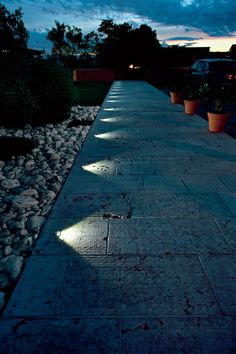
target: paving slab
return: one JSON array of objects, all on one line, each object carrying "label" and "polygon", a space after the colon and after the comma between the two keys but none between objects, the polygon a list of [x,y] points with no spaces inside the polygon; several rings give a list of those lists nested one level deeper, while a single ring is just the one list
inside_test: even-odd
[{"label": "paving slab", "polygon": [[211,175],[203,174],[199,175],[195,174],[196,175],[182,175],[181,177],[185,186],[190,192],[195,193],[200,192],[198,193],[205,192],[213,192],[217,193],[226,192],[226,193],[230,191],[229,187],[222,181],[225,177],[225,176],[220,178],[219,176],[215,175]]},{"label": "paving slab", "polygon": [[231,159],[223,159],[220,157],[216,156],[214,157],[205,157],[204,159],[197,157],[190,158],[186,161],[184,161],[185,165],[187,165],[187,170],[189,175],[195,174],[199,175],[202,174],[215,175],[236,174],[236,157],[232,157]]},{"label": "paving slab", "polygon": [[116,162],[116,173],[120,175],[166,175],[170,174],[179,175],[187,173],[187,168],[185,162],[188,160],[177,158],[159,158],[158,157],[154,158],[141,159],[131,158],[123,159],[115,158]]},{"label": "paving slab", "polygon": [[155,191],[143,192],[106,193],[81,193],[73,191],[70,193],[60,195],[51,213],[51,217],[58,218],[62,215],[66,218],[75,217],[106,217],[110,215],[118,216],[123,218],[132,217],[140,217],[144,218],[153,217],[201,217],[208,216],[229,217],[233,215],[222,200],[222,196],[215,193],[187,193],[159,192]]},{"label": "paving slab", "polygon": [[180,316],[199,315],[220,315],[219,308],[198,257],[193,255],[153,256],[81,256],[77,255],[71,256],[63,256],[44,256],[32,257],[30,263],[20,281],[9,303],[5,316],[9,317],[13,315],[18,317],[31,316],[35,317],[56,316],[88,316],[92,317],[103,316],[133,316],[156,315],[176,315]]},{"label": "paving slab", "polygon": [[69,254],[73,255],[75,252],[80,254],[105,255],[107,249],[108,227],[108,220],[106,219],[87,217],[89,218],[61,218],[50,218],[46,224],[41,234],[41,236],[34,251],[35,254],[49,254],[54,255],[65,254]]},{"label": "paving slab", "polygon": [[127,197],[127,193],[110,193],[106,192],[94,193],[93,192],[87,193],[80,193],[73,190],[71,193],[62,194],[58,197],[57,202],[54,206],[51,215],[52,218],[59,218],[62,214],[64,218],[89,217],[105,217],[111,215],[118,215],[124,217],[130,214],[130,207],[129,198]]},{"label": "paving slab", "polygon": [[215,217],[214,219],[217,224],[223,233],[224,234],[224,238],[227,240],[228,244],[234,246],[232,247],[236,247],[236,218],[225,218]]},{"label": "paving slab", "polygon": [[100,175],[92,174],[88,172],[86,175],[79,175],[72,173],[69,176],[69,177],[65,183],[61,192],[61,195],[69,194],[74,193],[75,189],[81,193],[89,193],[93,192],[95,193],[103,191],[106,192],[111,192],[116,193],[139,190],[140,191],[144,191],[143,181],[141,176],[131,176],[133,175],[128,176],[116,175],[115,176],[111,175]]},{"label": "paving slab", "polygon": [[227,208],[232,214],[234,216],[236,216],[236,193],[220,193],[219,196],[222,201]]},{"label": "paving slab", "polygon": [[220,307],[221,311],[224,315],[232,315],[236,316],[236,259],[236,254],[229,255],[221,254],[219,255],[202,255],[201,258],[208,279],[213,290]]},{"label": "paving slab", "polygon": [[120,354],[120,320],[108,318],[104,319],[82,319],[28,319],[22,318],[20,319],[5,321],[0,325],[0,340],[1,344],[0,353],[8,354],[23,353],[27,354],[36,353],[59,353],[64,354],[69,353],[98,354],[96,353],[112,354]]},{"label": "paving slab", "polygon": [[226,175],[222,176],[220,176],[221,181],[224,183],[229,190],[230,191],[235,193],[236,191],[236,175],[233,170],[231,173],[231,174]]},{"label": "paving slab", "polygon": [[206,122],[197,115],[185,115],[183,105],[172,105],[165,94],[143,81],[115,81],[112,86],[82,147],[41,233],[36,246],[3,313],[0,323],[0,353],[101,353],[118,354],[157,353],[236,353],[236,238],[236,192],[235,188],[236,156],[235,140],[224,134],[210,134]]},{"label": "paving slab", "polygon": [[229,317],[225,318],[213,317],[204,318],[200,317],[190,318],[168,318],[164,317],[150,318],[122,319],[122,346],[124,354],[135,353],[151,354],[162,353],[192,353],[196,354],[203,353],[221,353],[223,354],[235,352],[235,341],[236,321],[235,317]]},{"label": "paving slab", "polygon": [[108,254],[186,254],[203,254],[207,253],[216,254],[236,252],[235,245],[228,243],[212,218],[156,218],[146,219],[140,218],[136,219],[114,220],[110,220],[108,243]]},{"label": "paving slab", "polygon": [[143,178],[145,191],[149,191],[170,192],[186,192],[186,188],[180,176],[173,176],[169,175],[161,176],[157,175],[157,176],[152,175],[148,175],[148,176],[144,175]]},{"label": "paving slab", "polygon": [[195,217],[214,216],[223,217],[232,216],[232,214],[216,193],[176,193],[151,191],[149,192],[133,194],[129,192],[128,197],[133,217],[160,217],[158,216],[167,217]]}]

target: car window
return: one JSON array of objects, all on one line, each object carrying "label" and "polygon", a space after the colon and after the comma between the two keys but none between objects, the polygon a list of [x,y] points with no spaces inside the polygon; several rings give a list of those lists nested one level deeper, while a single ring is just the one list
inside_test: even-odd
[{"label": "car window", "polygon": [[206,68],[205,62],[199,62],[196,69],[198,72],[204,72],[205,70],[205,66]]}]

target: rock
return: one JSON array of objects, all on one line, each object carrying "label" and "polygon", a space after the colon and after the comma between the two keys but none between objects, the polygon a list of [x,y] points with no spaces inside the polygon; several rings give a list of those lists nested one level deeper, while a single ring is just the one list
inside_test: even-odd
[{"label": "rock", "polygon": [[7,222],[8,229],[9,229],[11,233],[12,231],[12,233],[18,230],[24,229],[25,227],[25,223],[22,221],[17,221],[11,220]]},{"label": "rock", "polygon": [[4,251],[3,251],[5,256],[9,256],[11,253],[11,249],[12,251],[11,246],[7,245],[6,247],[5,245]]},{"label": "rock", "polygon": [[9,276],[10,280],[16,280],[20,273],[22,269],[23,263],[23,257],[20,256],[10,255],[1,260],[0,263],[0,269],[1,269]]},{"label": "rock", "polygon": [[16,162],[17,160],[17,164],[20,168],[20,166],[23,166],[25,159],[25,157],[20,155],[20,156],[17,157]]},{"label": "rock", "polygon": [[52,124],[46,124],[46,128],[53,129],[54,127],[54,125]]},{"label": "rock", "polygon": [[55,145],[55,149],[59,149],[62,145],[62,143],[59,139],[58,141],[56,141]]},{"label": "rock", "polygon": [[45,182],[45,178],[41,175],[37,175],[35,176],[26,178],[25,182],[23,182],[27,185],[31,186],[44,184]]},{"label": "rock", "polygon": [[35,164],[34,160],[29,160],[25,163],[25,167],[32,168],[33,168]]},{"label": "rock", "polygon": [[2,271],[0,274],[0,290],[4,289],[9,286],[10,283],[8,278]]},{"label": "rock", "polygon": [[46,202],[51,202],[56,196],[55,192],[51,190],[49,190],[43,193],[42,194],[40,199],[43,200],[48,201]]},{"label": "rock", "polygon": [[50,211],[52,207],[52,205],[44,205],[41,210],[41,215],[43,216],[47,215]]},{"label": "rock", "polygon": [[9,235],[5,237],[0,239],[0,244],[2,244],[4,246],[11,245],[14,238],[14,237],[13,235]]},{"label": "rock", "polygon": [[21,236],[25,236],[28,235],[28,231],[25,229],[23,229],[19,231],[19,235]]},{"label": "rock", "polygon": [[5,166],[5,162],[0,160],[0,168],[3,168]]},{"label": "rock", "polygon": [[33,127],[29,124],[26,124],[25,126],[25,130],[31,130],[32,128]]},{"label": "rock", "polygon": [[31,249],[33,244],[33,240],[31,236],[26,236],[23,240],[19,240],[17,244],[15,246],[16,251],[18,251],[20,253],[25,252]]},{"label": "rock", "polygon": [[0,309],[2,309],[5,303],[5,293],[1,292],[0,293]]},{"label": "rock", "polygon": [[17,209],[25,209],[34,206],[38,205],[38,201],[35,199],[29,196],[20,195],[18,196],[14,196],[12,200],[11,199],[12,208]]},{"label": "rock", "polygon": [[2,180],[1,185],[2,188],[6,190],[12,189],[16,187],[19,187],[20,185],[20,184],[19,180],[15,179],[11,179],[5,178],[7,179]]},{"label": "rock", "polygon": [[42,216],[33,216],[29,217],[26,223],[26,228],[28,231],[29,232],[38,232],[45,222],[46,218]]},{"label": "rock", "polygon": [[14,135],[17,137],[23,137],[23,130],[17,130]]},{"label": "rock", "polygon": [[4,180],[5,179],[7,178],[2,174],[0,174],[0,181]]},{"label": "rock", "polygon": [[29,196],[34,198],[38,198],[38,192],[34,189],[30,188],[30,189],[25,190],[20,193],[21,195],[25,196]]}]

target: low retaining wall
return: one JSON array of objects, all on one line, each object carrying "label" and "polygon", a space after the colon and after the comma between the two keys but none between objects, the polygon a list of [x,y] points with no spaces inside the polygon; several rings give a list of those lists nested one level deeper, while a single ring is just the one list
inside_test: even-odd
[{"label": "low retaining wall", "polygon": [[114,70],[106,68],[95,68],[93,69],[75,69],[73,72],[73,80],[76,81],[112,81],[115,79]]}]

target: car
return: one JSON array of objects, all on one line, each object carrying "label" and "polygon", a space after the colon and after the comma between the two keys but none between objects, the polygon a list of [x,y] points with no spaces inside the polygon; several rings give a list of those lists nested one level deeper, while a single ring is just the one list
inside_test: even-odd
[{"label": "car", "polygon": [[200,84],[205,83],[210,86],[213,86],[223,88],[231,87],[236,87],[236,61],[229,59],[219,59],[216,58],[212,59],[200,59],[193,64],[190,68],[190,72],[188,73],[188,77],[192,80]]}]

